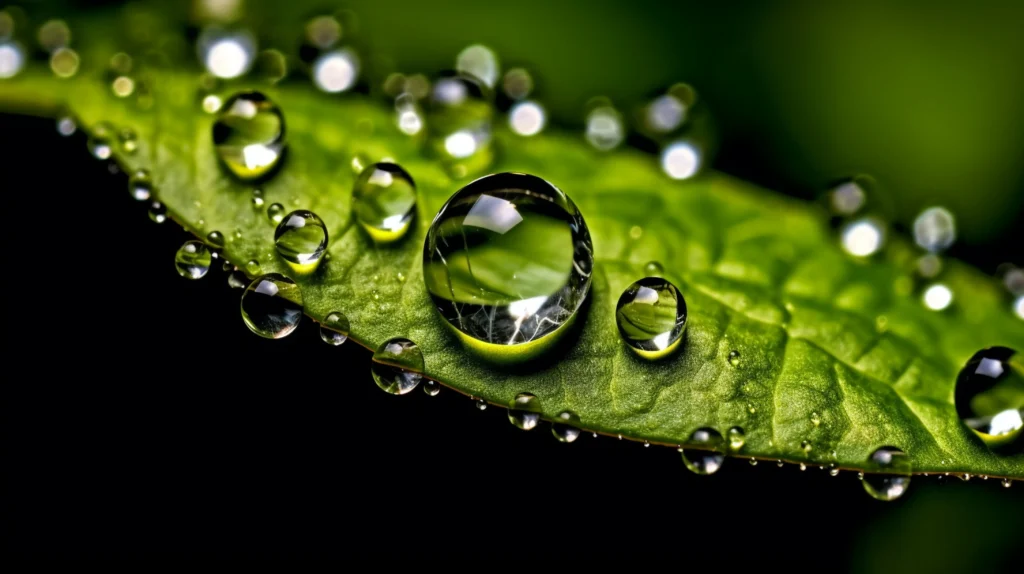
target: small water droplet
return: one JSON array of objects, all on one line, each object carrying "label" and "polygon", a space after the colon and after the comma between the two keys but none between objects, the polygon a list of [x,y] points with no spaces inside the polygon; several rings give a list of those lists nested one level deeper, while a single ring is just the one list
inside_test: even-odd
[{"label": "small water droplet", "polygon": [[200,279],[206,275],[212,263],[211,253],[207,246],[198,241],[192,240],[185,242],[177,252],[175,256],[175,267],[180,276],[190,279]]},{"label": "small water droplet", "polygon": [[294,271],[301,274],[311,273],[317,268],[328,245],[328,234],[324,222],[313,212],[306,210],[297,210],[288,214],[277,227],[274,234],[276,251]]},{"label": "small water droplet", "polygon": [[885,446],[876,450],[869,456],[868,463],[876,472],[865,474],[862,483],[865,490],[869,495],[878,500],[887,501],[895,500],[905,493],[910,483],[911,468],[909,459],[902,450],[892,447]]},{"label": "small water droplet", "polygon": [[621,337],[631,350],[646,359],[659,359],[667,356],[677,349],[686,327],[687,310],[684,297],[672,283],[657,277],[648,277],[632,283],[621,295],[616,306],[616,322]]},{"label": "small water droplet", "polygon": [[731,350],[728,355],[728,361],[731,366],[735,367],[739,366],[740,362],[740,353],[736,350]]},{"label": "small water droplet", "polygon": [[214,230],[209,233],[206,238],[207,243],[216,249],[223,249],[225,242],[225,240],[222,234],[218,231]]},{"label": "small water droplet", "polygon": [[683,180],[691,178],[699,172],[703,165],[703,154],[699,145],[691,140],[681,140],[666,146],[661,155],[661,162],[662,170],[671,178],[677,180]]},{"label": "small water droplet", "polygon": [[812,412],[810,416],[810,421],[812,426],[817,427],[821,424],[821,418],[819,412]]},{"label": "small water droplet", "polygon": [[992,347],[976,352],[960,372],[955,385],[955,403],[958,415],[963,423],[969,428],[993,451],[1008,454],[1017,450],[1024,434],[1024,384],[1024,362],[1014,350],[1004,347]]},{"label": "small water droplet", "polygon": [[649,276],[660,276],[664,274],[664,270],[662,265],[656,261],[651,261],[646,264],[644,268],[644,272]]},{"label": "small water droplet", "polygon": [[639,226],[635,225],[630,228],[629,233],[630,238],[634,240],[639,240],[643,235],[643,228]]},{"label": "small water droplet", "polygon": [[241,314],[246,326],[254,333],[264,338],[279,339],[291,334],[299,324],[303,313],[303,302],[301,290],[293,280],[276,273],[272,273],[255,278],[246,289],[241,298]]},{"label": "small water droplet", "polygon": [[63,47],[52,52],[50,59],[50,67],[53,73],[58,77],[63,79],[70,78],[77,74],[80,63],[79,55],[73,50],[69,48]]},{"label": "small water droplet", "polygon": [[952,304],[954,297],[954,293],[947,285],[940,283],[930,285],[926,288],[922,296],[922,301],[927,309],[935,311],[942,311],[948,308]]},{"label": "small water droplet", "polygon": [[839,475],[840,471],[840,470],[837,465],[836,466],[834,463],[829,465],[829,474],[830,476],[835,477]]},{"label": "small water droplet", "polygon": [[1004,488],[1010,488],[1012,485],[1012,480],[1008,478],[1003,478],[1005,479],[1002,479],[1001,483]]},{"label": "small water droplet", "polygon": [[326,343],[333,346],[338,346],[342,344],[347,340],[350,327],[348,318],[341,312],[335,311],[326,316],[320,326],[320,337]]},{"label": "small water droplet", "polygon": [[801,448],[804,452],[809,454],[813,449],[813,444],[808,440],[803,440],[801,443]]},{"label": "small water droplet", "polygon": [[585,137],[589,144],[599,151],[609,151],[620,145],[624,139],[626,132],[622,114],[611,105],[609,100],[602,98],[595,98],[588,106],[589,110],[585,122]]},{"label": "small water droplet", "polygon": [[972,475],[968,473],[965,473],[959,476],[959,477],[962,481],[967,482],[971,480],[972,476]]},{"label": "small water droplet", "polygon": [[875,194],[876,185],[874,179],[865,175],[858,175],[841,182],[827,192],[829,208],[834,215],[841,217],[850,217],[862,212],[869,206]]},{"label": "small water droplet", "polygon": [[24,66],[25,60],[25,52],[21,45],[17,42],[9,41],[7,37],[0,38],[0,79],[12,78],[20,73]]},{"label": "small water droplet", "polygon": [[278,224],[283,221],[285,213],[284,207],[279,203],[272,203],[267,210],[267,216],[271,223]]},{"label": "small water droplet", "polygon": [[474,404],[477,409],[481,411],[485,411],[488,407],[488,403],[483,399],[475,399]]},{"label": "small water droplet", "polygon": [[[711,428],[702,428],[693,432],[690,437],[688,447],[682,451],[682,457],[685,464],[688,469],[698,475],[711,475],[718,471],[722,465],[725,457],[724,453],[725,441],[719,432]],[[690,445],[701,447],[701,449],[690,448]]]},{"label": "small water droplet", "polygon": [[327,51],[318,56],[312,65],[312,78],[315,85],[319,90],[328,93],[339,93],[347,91],[355,85],[360,73],[360,57],[350,46],[338,49]]},{"label": "small water droplet", "polygon": [[130,155],[135,153],[138,148],[138,137],[135,131],[130,128],[123,128],[118,134],[119,143],[123,152]]},{"label": "small water droplet", "polygon": [[531,430],[536,427],[541,419],[541,407],[540,400],[534,395],[530,393],[519,393],[509,404],[508,418],[511,423],[518,428],[524,430]]},{"label": "small water droplet", "polygon": [[407,338],[393,338],[382,344],[373,355],[371,372],[377,385],[386,392],[396,395],[403,395],[413,390],[421,381],[425,366],[422,352],[416,344]]},{"label": "small water droplet", "polygon": [[[423,251],[423,269],[424,281],[437,310],[471,348],[493,353],[496,358],[510,360],[509,347],[521,345],[516,351],[526,355],[539,351],[565,331],[589,292],[593,262],[593,251],[588,229],[576,206],[562,191],[538,177],[519,173],[503,173],[483,177],[462,188],[441,208],[429,229]],[[515,265],[509,265],[508,253],[516,253]]]},{"label": "small water droplet", "polygon": [[598,438],[598,433],[594,432],[592,434],[593,439],[594,438]]},{"label": "small water droplet", "polygon": [[385,243],[396,241],[406,233],[415,214],[417,197],[415,184],[411,176],[398,164],[381,162],[370,165],[363,169],[356,178],[353,190],[353,211],[358,222],[375,241]]},{"label": "small water droplet", "polygon": [[873,255],[881,250],[885,243],[886,237],[886,229],[881,220],[871,217],[865,217],[848,223],[841,229],[841,246],[849,254],[856,257],[863,258]]},{"label": "small water droplet", "polygon": [[239,270],[234,270],[229,273],[227,278],[228,286],[231,288],[245,289],[249,285],[250,281],[243,271]]},{"label": "small water droplet", "polygon": [[426,115],[429,143],[435,155],[443,160],[454,175],[462,176],[485,169],[494,154],[491,148],[493,110],[490,90],[476,78],[464,74],[447,72],[435,80],[427,100]]},{"label": "small water droplet", "polygon": [[153,185],[148,171],[144,169],[138,169],[132,175],[129,180],[128,188],[131,196],[138,201],[147,201],[153,196]]},{"label": "small water droplet", "polygon": [[526,137],[534,136],[544,130],[546,124],[547,116],[544,108],[540,103],[528,100],[515,103],[509,111],[508,120],[510,129],[518,135]]},{"label": "small water droplet", "polygon": [[864,472],[858,472],[858,474],[857,475],[859,480],[863,480],[864,478]]},{"label": "small water droplet", "polygon": [[255,259],[252,259],[247,262],[245,266],[246,273],[250,276],[254,276],[260,274],[261,267],[259,261]]},{"label": "small water droplet", "polygon": [[747,409],[750,414],[756,414],[756,408],[752,403],[748,403],[747,405]]},{"label": "small water droplet", "polygon": [[397,272],[396,274],[396,278],[399,283],[401,283],[405,281],[406,280],[406,276],[401,272]]},{"label": "small water droplet", "polygon": [[199,58],[209,73],[218,78],[230,79],[239,77],[248,72],[253,63],[256,50],[256,41],[252,34],[245,30],[229,30],[216,26],[209,26],[200,33],[196,43],[197,51]]},{"label": "small water droplet", "polygon": [[784,462],[781,459],[776,462],[777,467],[781,468],[784,466]]},{"label": "small water droplet", "polygon": [[558,414],[556,419],[552,424],[552,434],[559,442],[568,443],[572,443],[578,438],[581,433],[579,427],[580,421],[578,416],[571,411],[564,411]]},{"label": "small water droplet", "polygon": [[436,396],[440,393],[441,389],[441,385],[435,381],[427,379],[423,383],[423,390],[425,394],[432,397]]},{"label": "small water droplet", "polygon": [[57,121],[57,130],[60,135],[67,137],[73,135],[77,130],[77,125],[73,117],[69,116],[62,116]]},{"label": "small water droplet", "polygon": [[931,207],[921,212],[914,221],[913,228],[915,242],[922,248],[932,253],[942,252],[953,244],[956,238],[956,232],[955,219],[951,212],[942,207]]},{"label": "small water droplet", "polygon": [[268,98],[260,92],[250,91],[236,94],[227,100],[219,112],[213,127],[213,141],[218,157],[231,173],[242,180],[254,180],[269,174],[277,166],[285,148],[285,121],[281,110]]},{"label": "small water droplet", "polygon": [[745,445],[745,433],[742,427],[734,426],[728,430],[727,436],[730,450],[737,452]]},{"label": "small water droplet", "polygon": [[500,73],[500,67],[497,56],[494,51],[483,45],[475,44],[465,48],[457,55],[455,67],[458,72],[480,79],[490,88],[494,88]]},{"label": "small water droplet", "polygon": [[758,464],[758,460],[754,458],[750,458],[749,460],[749,464],[752,466],[757,466]]},{"label": "small water droplet", "polygon": [[520,100],[529,96],[533,89],[534,84],[533,79],[529,72],[523,68],[512,68],[507,71],[504,76],[502,82],[502,87],[505,94],[510,100]]},{"label": "small water droplet", "polygon": [[91,154],[96,158],[102,160],[106,160],[110,158],[112,154],[111,140],[113,136],[113,128],[108,122],[100,122],[92,130],[87,140],[87,146]]},{"label": "small water droplet", "polygon": [[160,202],[151,202],[148,212],[149,219],[157,224],[165,222],[167,218],[166,211],[166,207]]},{"label": "small water droplet", "polygon": [[252,197],[251,201],[253,208],[258,210],[263,207],[264,203],[263,191],[259,189],[254,189],[252,193]]}]

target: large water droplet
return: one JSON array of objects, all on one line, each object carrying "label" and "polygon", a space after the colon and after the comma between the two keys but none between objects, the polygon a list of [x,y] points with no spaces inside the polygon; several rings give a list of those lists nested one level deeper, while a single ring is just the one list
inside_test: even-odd
[{"label": "large water droplet", "polygon": [[727,434],[730,450],[735,452],[741,450],[745,443],[745,433],[742,427],[734,426],[729,429]]},{"label": "large water droplet", "polygon": [[303,301],[300,288],[293,280],[276,273],[271,273],[257,278],[248,286],[241,298],[241,314],[246,325],[254,333],[264,338],[279,339],[291,334],[299,324],[303,311]]},{"label": "large water droplet", "polygon": [[692,433],[688,443],[701,449],[688,448],[682,450],[682,459],[689,470],[699,475],[711,475],[718,471],[725,459],[724,451],[725,441],[719,432],[711,428],[701,428]]},{"label": "large water droplet", "polygon": [[422,373],[425,367],[423,355],[418,346],[410,340],[405,338],[392,338],[381,345],[374,354],[372,358],[371,372],[377,385],[386,392],[396,395],[403,395],[413,390],[422,380]]},{"label": "large water droplet", "polygon": [[281,159],[285,146],[285,121],[282,112],[272,101],[260,92],[250,91],[236,94],[227,100],[222,107],[213,126],[213,140],[219,159],[237,177],[244,180],[253,180],[269,174]]},{"label": "large water droplet", "polygon": [[136,201],[147,201],[152,197],[153,191],[153,185],[148,171],[144,169],[138,169],[132,174],[128,185],[130,194]]},{"label": "large water droplet", "polygon": [[309,273],[315,270],[321,261],[328,244],[328,234],[324,222],[313,212],[306,210],[296,210],[287,215],[278,226],[275,231],[275,246],[280,256],[298,273]]},{"label": "large water droplet", "polygon": [[433,220],[424,244],[424,280],[439,313],[471,348],[492,352],[491,358],[509,358],[506,348],[518,345],[517,352],[535,351],[556,339],[552,335],[564,332],[589,292],[593,262],[592,246],[589,231],[575,204],[560,190],[541,178],[521,173],[503,173],[484,177],[467,185],[449,199]]},{"label": "large water droplet", "polygon": [[687,314],[686,304],[683,296],[673,284],[659,277],[649,277],[636,281],[626,289],[620,297],[616,309],[616,321],[621,337],[632,350],[642,357],[649,359],[657,359],[665,357],[678,348],[685,330]]},{"label": "large water droplet", "polygon": [[559,442],[568,443],[572,443],[580,436],[581,432],[579,427],[580,421],[578,416],[571,411],[564,411],[558,414],[556,421],[552,422],[552,434]]},{"label": "large water droplet", "polygon": [[903,451],[895,447],[885,446],[873,452],[868,459],[869,471],[875,471],[865,473],[862,482],[864,490],[873,498],[884,501],[891,501],[897,499],[905,493],[910,483],[911,467],[909,459]]},{"label": "large water droplet", "polygon": [[326,316],[320,326],[320,337],[326,343],[333,346],[338,346],[342,344],[347,340],[350,327],[349,319],[343,313],[335,311]]},{"label": "large water droplet", "polygon": [[475,78],[464,74],[446,73],[436,79],[427,102],[426,116],[430,145],[436,155],[444,160],[456,176],[478,171],[488,165],[493,154],[491,147],[493,108],[489,89]]},{"label": "large water droplet", "polygon": [[951,212],[942,207],[932,207],[923,211],[914,221],[913,228],[915,242],[924,249],[933,253],[943,251],[952,245],[956,238],[955,219]]},{"label": "large water droplet", "polygon": [[536,427],[541,419],[541,407],[540,400],[534,395],[530,393],[519,393],[509,404],[508,418],[513,425],[523,430],[531,430]]},{"label": "large water droplet", "polygon": [[200,279],[206,275],[212,263],[212,256],[210,251],[205,244],[199,241],[191,240],[185,242],[179,249],[175,256],[175,267],[180,276],[190,279]]},{"label": "large water droplet", "polygon": [[1005,347],[992,347],[976,352],[960,372],[955,386],[955,403],[958,415],[965,425],[969,428],[991,448],[1004,453],[1019,452],[1024,443],[1021,437],[1024,420],[1024,358],[1013,350]]},{"label": "large water droplet", "polygon": [[408,229],[416,211],[416,190],[414,180],[403,168],[396,164],[383,162],[370,165],[363,169],[357,177],[353,189],[353,210],[359,223],[375,241],[386,243],[394,241],[402,237]]}]

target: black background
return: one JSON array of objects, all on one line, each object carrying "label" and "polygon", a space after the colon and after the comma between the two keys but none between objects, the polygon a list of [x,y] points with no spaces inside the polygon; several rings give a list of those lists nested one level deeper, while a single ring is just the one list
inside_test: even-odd
[{"label": "black background", "polygon": [[[667,558],[683,569],[697,553],[728,564],[742,555],[774,565],[806,561],[830,568],[880,571],[872,564],[903,564],[884,553],[926,551],[943,566],[943,552],[967,552],[971,566],[1008,566],[1024,513],[1024,486],[1005,490],[993,481],[938,485],[934,479],[917,478],[905,499],[886,504],[868,498],[851,472],[832,479],[826,472],[731,459],[715,477],[690,475],[674,450],[584,435],[572,445],[556,443],[546,426],[527,433],[511,427],[502,408],[478,411],[470,400],[449,390],[432,399],[418,390],[401,398],[382,393],[369,378],[369,352],[352,343],[328,348],[308,320],[289,338],[271,342],[250,334],[238,315],[239,290],[230,289],[219,266],[200,282],[181,279],[172,268],[173,253],[187,236],[173,221],[156,226],[126,191],[126,180],[86,154],[83,136],[57,137],[51,121],[1,115],[5,272],[2,494],[3,541],[9,551],[46,554],[332,554],[338,557],[371,550],[381,557],[480,552],[501,560],[536,562],[543,551],[592,560],[619,553],[641,558]],[[973,543],[957,550],[956,540],[991,539],[992,515],[1009,519],[1009,544]],[[913,535],[923,519],[936,521],[951,547]]]}]

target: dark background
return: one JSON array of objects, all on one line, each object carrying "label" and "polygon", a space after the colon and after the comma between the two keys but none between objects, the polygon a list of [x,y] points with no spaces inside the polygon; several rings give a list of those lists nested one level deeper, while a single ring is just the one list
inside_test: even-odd
[{"label": "dark background", "polygon": [[432,399],[418,390],[401,398],[381,393],[369,376],[370,353],[352,343],[328,348],[308,321],[286,340],[268,341],[250,334],[239,317],[239,291],[230,289],[218,267],[200,282],[181,279],[172,268],[173,254],[187,236],[175,223],[153,224],[146,216],[146,206],[128,197],[125,178],[87,155],[83,136],[57,137],[52,121],[0,115],[4,173],[31,174],[5,186],[7,371],[2,402],[2,539],[8,553],[48,556],[109,555],[349,555],[372,551],[378,558],[483,553],[492,564],[540,564],[540,553],[556,553],[582,562],[623,554],[638,562],[656,558],[683,569],[703,559],[731,566],[744,556],[767,565],[794,564],[857,572],[1009,570],[1024,524],[1024,488],[1003,489],[996,480],[938,484],[935,478],[916,477],[906,497],[888,504],[869,499],[851,472],[833,478],[823,471],[730,459],[719,473],[708,478],[688,473],[675,450],[584,434],[575,444],[557,444],[546,426],[527,433],[510,426],[502,409],[476,410],[470,400],[449,390]]}]

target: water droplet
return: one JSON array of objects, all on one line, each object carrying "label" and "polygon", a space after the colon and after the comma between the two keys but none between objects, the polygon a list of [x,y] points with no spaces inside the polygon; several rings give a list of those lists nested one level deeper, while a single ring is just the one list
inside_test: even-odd
[{"label": "water droplet", "polygon": [[402,93],[395,99],[396,124],[400,131],[407,135],[412,136],[418,134],[422,131],[425,120],[424,115],[419,105],[414,97],[407,93]]},{"label": "water droplet", "polygon": [[645,127],[650,131],[656,134],[667,134],[678,130],[686,121],[689,108],[696,102],[696,93],[692,87],[686,84],[680,83],[674,85],[663,94],[659,96],[646,105],[643,114]]},{"label": "water droplet", "polygon": [[664,274],[664,270],[662,266],[659,262],[655,261],[651,261],[646,264],[644,268],[645,273],[649,276],[660,276]]},{"label": "water droplet", "polygon": [[130,96],[135,90],[135,82],[131,77],[125,76],[118,76],[111,82],[111,90],[116,97],[123,98]]},{"label": "water droplet", "polygon": [[800,471],[805,471],[807,470],[807,466],[806,463],[800,463],[799,466]]},{"label": "water droplet", "polygon": [[594,432],[592,434],[593,439],[594,438],[598,438],[598,433]]},{"label": "water droplet", "polygon": [[0,79],[4,79],[11,78],[19,74],[24,66],[25,60],[25,51],[19,43],[3,39],[0,43]]},{"label": "water droplet", "polygon": [[524,430],[531,430],[536,427],[541,419],[541,407],[540,400],[534,395],[530,393],[519,393],[509,404],[508,418],[511,423],[518,428]]},{"label": "water droplet", "polygon": [[[136,201],[147,201],[153,196],[153,185],[148,171],[144,169],[138,169],[131,175],[128,186],[130,194]],[[166,213],[165,208],[162,213]]]},{"label": "water droplet", "polygon": [[809,454],[813,449],[813,444],[808,440],[803,440],[800,446],[801,448],[804,452]]},{"label": "water droplet", "polygon": [[253,208],[258,210],[261,209],[264,204],[264,199],[262,190],[258,189],[254,189],[252,193],[252,197],[251,201]]},{"label": "water droplet", "polygon": [[919,214],[915,220],[913,226],[914,238],[918,246],[930,252],[935,253],[943,251],[952,245],[956,238],[955,219],[951,212],[942,207],[930,207]]},{"label": "water droplet", "polygon": [[167,220],[166,208],[161,202],[152,202],[148,211],[148,215],[151,220],[156,223],[162,223]]},{"label": "water droplet", "polygon": [[219,112],[223,106],[223,100],[217,95],[213,94],[209,94],[202,99],[201,106],[202,109],[205,113],[212,114]]},{"label": "water droplet", "polygon": [[602,98],[597,98],[590,104],[585,123],[585,137],[589,144],[600,151],[608,151],[620,145],[625,137],[625,125],[621,113],[612,106],[610,102]]},{"label": "water droplet", "polygon": [[784,466],[784,462],[781,460],[777,460],[776,464],[777,466],[777,467],[781,468]]},{"label": "water droplet", "polygon": [[396,164],[383,162],[370,165],[363,169],[356,178],[353,190],[353,211],[360,224],[375,241],[385,243],[395,241],[406,233],[416,212],[416,202],[417,198],[415,184],[412,178],[403,168]]},{"label": "water droplet", "polygon": [[328,245],[328,234],[324,222],[313,212],[306,210],[297,210],[288,214],[277,227],[274,235],[277,252],[295,272],[304,274],[310,273],[317,268]]},{"label": "water droplet", "polygon": [[[305,38],[300,51],[306,53],[329,49],[339,42],[343,33],[342,23],[334,15],[321,15],[312,18],[305,24]],[[311,61],[307,55],[306,60]]]},{"label": "water droplet", "polygon": [[649,442],[645,440],[643,444],[643,445],[645,448],[649,448],[650,447],[650,443]]},{"label": "water droplet", "polygon": [[507,97],[512,100],[520,100],[529,96],[533,89],[534,83],[532,77],[528,71],[522,68],[512,68],[505,73],[502,84],[503,90]]},{"label": "water droplet", "polygon": [[101,122],[94,127],[87,140],[87,146],[91,154],[96,158],[101,160],[105,160],[110,158],[112,154],[111,138],[113,137],[113,128],[109,123]]},{"label": "water droplet", "polygon": [[322,53],[312,65],[312,78],[317,88],[328,93],[339,93],[349,90],[354,86],[359,75],[360,67],[360,60],[355,51],[347,47]]},{"label": "water droplet", "polygon": [[423,355],[418,346],[410,340],[405,338],[392,338],[381,345],[374,354],[372,358],[372,375],[377,385],[386,392],[396,395],[403,395],[413,390],[422,380],[422,373],[425,367]]},{"label": "water droplet", "polygon": [[665,147],[661,155],[661,165],[664,172],[671,178],[677,180],[689,179],[698,173],[702,166],[702,159],[703,155],[699,146],[692,141],[685,140],[675,142]]},{"label": "water droplet", "polygon": [[870,217],[865,217],[846,224],[841,231],[841,243],[844,250],[849,254],[856,257],[868,257],[881,250],[885,242],[885,227],[880,220]]},{"label": "water droplet", "polygon": [[463,168],[456,171],[477,171],[489,164],[492,154],[491,146],[493,110],[490,91],[477,79],[464,74],[446,73],[435,80],[427,103],[426,116],[430,145],[436,155],[444,160],[451,167]]},{"label": "water droplet", "polygon": [[521,136],[527,137],[535,135],[543,131],[546,124],[546,114],[542,105],[534,101],[522,101],[514,104],[510,110],[508,119],[511,130],[515,133]]},{"label": "water droplet", "polygon": [[1005,488],[1010,488],[1012,485],[1012,480],[1008,478],[1004,478],[1001,482],[1002,486]]},{"label": "water droplet", "polygon": [[219,160],[237,177],[244,180],[258,179],[268,174],[277,166],[285,148],[285,121],[282,112],[273,102],[260,92],[250,91],[236,94],[227,100],[221,109],[213,126],[213,140]]},{"label": "water droplet", "polygon": [[273,203],[268,207],[267,212],[268,219],[272,222],[270,223],[279,224],[283,220],[285,212],[285,208],[279,203]]},{"label": "water droplet", "polygon": [[865,490],[869,495],[878,500],[887,501],[895,500],[905,493],[910,483],[911,467],[909,459],[902,450],[889,446],[885,446],[874,451],[868,458],[868,463],[875,472],[865,474],[862,483]]},{"label": "water droplet", "polygon": [[[575,205],[562,191],[540,178],[521,173],[503,173],[483,177],[462,188],[441,208],[430,227],[424,246],[424,280],[438,311],[471,348],[489,351],[505,350],[509,346],[524,345],[516,350],[528,354],[555,340],[551,335],[565,332],[589,292],[593,262],[592,244],[587,226]],[[510,358],[507,352],[493,358]]]},{"label": "water droplet", "polygon": [[734,367],[739,366],[740,362],[740,353],[736,350],[731,350],[728,355],[727,359],[730,365]]},{"label": "water droplet", "polygon": [[255,259],[252,259],[247,262],[245,266],[246,273],[250,276],[254,276],[260,274],[261,267],[259,261]]},{"label": "water droplet", "polygon": [[481,411],[486,410],[488,406],[488,403],[483,399],[475,399],[474,404],[477,409]]},{"label": "water droplet", "polygon": [[941,311],[946,309],[952,304],[954,296],[953,292],[947,285],[940,283],[936,283],[927,287],[922,296],[922,300],[926,308],[935,311]]},{"label": "water droplet", "polygon": [[575,441],[581,433],[579,427],[580,421],[578,416],[571,411],[562,411],[557,417],[552,426],[552,434],[559,442],[566,443],[571,443]]},{"label": "water droplet", "polygon": [[[57,130],[60,135],[67,137],[73,135],[77,130],[77,125],[73,117],[67,116],[62,116],[57,121]],[[0,66],[2,66],[1,62]]]},{"label": "water droplet", "polygon": [[839,217],[850,217],[863,211],[869,204],[869,200],[875,193],[876,184],[873,178],[863,175],[859,175],[839,183],[826,194],[831,212]]},{"label": "water droplet", "polygon": [[749,460],[749,464],[752,466],[757,466],[758,464],[758,460],[754,458],[750,458]]},{"label": "water droplet", "polygon": [[215,230],[210,232],[206,237],[207,243],[216,249],[221,249],[224,247],[225,241],[224,237],[220,232]]},{"label": "water droplet", "polygon": [[228,274],[227,281],[230,288],[246,289],[250,282],[245,273],[239,270],[233,270]]},{"label": "water droplet", "polygon": [[831,477],[835,477],[839,475],[840,471],[840,470],[834,463],[829,466],[829,474]]},{"label": "water droplet", "polygon": [[458,72],[477,78],[490,88],[494,88],[500,73],[500,67],[497,56],[494,51],[483,45],[476,44],[466,47],[457,55],[455,67]]},{"label": "water droplet", "polygon": [[211,251],[203,243],[193,240],[185,242],[177,252],[175,256],[175,267],[180,276],[190,279],[200,279],[206,275],[212,263]]},{"label": "water droplet", "polygon": [[299,324],[303,313],[303,301],[300,288],[293,280],[276,273],[271,273],[257,278],[249,284],[241,299],[241,314],[246,326],[254,333],[264,338],[279,339],[291,334]]},{"label": "water droplet", "polygon": [[682,451],[682,459],[689,470],[699,475],[711,475],[718,471],[724,461],[725,456],[722,452],[726,443],[719,432],[711,428],[702,428],[693,432],[689,439],[689,445],[704,448],[702,449],[687,448]]},{"label": "water droplet", "polygon": [[229,79],[238,77],[248,72],[252,65],[256,51],[256,42],[252,34],[244,30],[228,31],[218,27],[212,26],[203,30],[200,34],[196,45],[199,58],[209,73],[218,78]]},{"label": "water droplet", "polygon": [[858,472],[857,476],[858,478],[858,480],[863,480],[865,475],[864,472]]},{"label": "water droplet", "polygon": [[962,481],[967,482],[971,480],[972,476],[972,475],[968,473],[965,473],[959,477]]},{"label": "water droplet", "polygon": [[50,67],[53,73],[58,77],[64,79],[72,77],[77,73],[80,63],[80,59],[77,52],[69,48],[63,47],[57,49],[51,54],[50,61]]},{"label": "water droplet", "polygon": [[335,311],[326,316],[320,326],[320,337],[326,343],[333,346],[338,346],[344,343],[348,339],[348,335],[350,328],[349,320],[342,312]]},{"label": "water droplet", "polygon": [[727,436],[730,450],[736,452],[743,448],[745,442],[745,433],[742,427],[734,426],[728,430]]},{"label": "water droplet", "polygon": [[810,416],[810,422],[812,426],[817,427],[821,424],[821,418],[819,412],[812,412]]},{"label": "water droplet", "polygon": [[659,359],[667,356],[677,349],[685,331],[687,314],[686,304],[683,296],[673,284],[664,279],[656,277],[648,277],[634,282],[621,294],[616,307],[616,322],[620,335],[629,348],[642,357],[648,359]]},{"label": "water droplet", "polygon": [[138,137],[135,131],[130,128],[123,128],[118,134],[118,138],[122,151],[130,155],[135,153],[138,148]]},{"label": "water droplet", "polygon": [[1008,453],[1019,449],[1024,422],[1024,359],[1020,354],[1006,347],[990,347],[974,354],[959,373],[955,388],[955,403],[958,415],[963,423],[994,451]]},{"label": "water droplet", "polygon": [[423,383],[423,390],[427,395],[432,397],[436,396],[440,393],[441,389],[441,385],[435,381],[427,379]]},{"label": "water droplet", "polygon": [[747,405],[747,409],[750,414],[755,414],[756,412],[756,408],[753,404],[749,403]]}]

